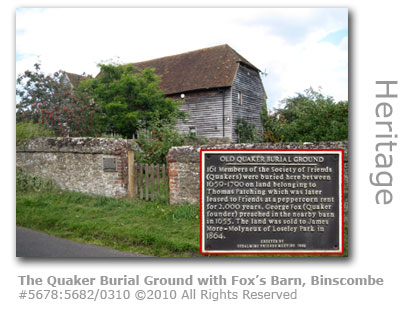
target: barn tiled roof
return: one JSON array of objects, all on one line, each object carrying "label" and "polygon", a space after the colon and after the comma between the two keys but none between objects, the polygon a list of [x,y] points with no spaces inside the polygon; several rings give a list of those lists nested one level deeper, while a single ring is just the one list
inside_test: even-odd
[{"label": "barn tiled roof", "polygon": [[74,88],[75,87],[79,84],[80,80],[81,81],[85,79],[87,79],[87,77],[82,75],[74,74],[75,73],[64,72],[68,78]]},{"label": "barn tiled roof", "polygon": [[226,44],[217,46],[165,57],[131,64],[137,68],[135,69],[139,72],[148,67],[154,68],[156,74],[161,76],[161,81],[160,86],[163,92],[168,95],[173,94],[197,90],[226,87],[232,86],[233,82],[239,63],[243,64],[252,69],[259,71],[256,67]]}]

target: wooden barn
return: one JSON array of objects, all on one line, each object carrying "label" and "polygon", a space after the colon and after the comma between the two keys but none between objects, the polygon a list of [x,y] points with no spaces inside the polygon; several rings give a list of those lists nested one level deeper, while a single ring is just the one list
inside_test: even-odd
[{"label": "wooden barn", "polygon": [[260,116],[265,97],[265,93],[260,76],[260,70],[226,44],[137,63],[133,63],[137,71],[150,67],[155,69],[155,73],[161,77],[160,87],[167,96],[182,101],[181,109],[187,112],[189,116],[184,122],[179,121],[177,128],[180,133],[189,133],[210,138],[229,138],[232,142],[237,142],[237,135],[235,131],[237,120],[241,118],[256,126],[258,132],[262,133],[262,128]]}]

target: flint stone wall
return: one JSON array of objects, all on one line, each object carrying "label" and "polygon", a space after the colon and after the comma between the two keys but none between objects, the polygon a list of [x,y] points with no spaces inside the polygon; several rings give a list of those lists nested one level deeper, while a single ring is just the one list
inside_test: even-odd
[{"label": "flint stone wall", "polygon": [[268,144],[264,143],[256,144],[232,144],[208,145],[197,147],[188,146],[176,147],[171,148],[167,156],[167,160],[169,171],[169,178],[170,200],[170,204],[183,203],[188,203],[195,204],[200,202],[200,150],[203,149],[290,149],[344,149],[344,197],[345,211],[348,211],[348,146],[347,142],[320,142],[318,143],[288,143]]},{"label": "flint stone wall", "polygon": [[[36,174],[42,177],[51,179],[57,183],[62,189],[112,197],[125,197],[127,193],[128,179],[128,152],[132,146],[127,140],[121,139],[89,138],[39,138],[30,140],[16,148],[16,163],[24,172]],[[116,159],[116,171],[108,171],[104,170],[104,158]]]}]

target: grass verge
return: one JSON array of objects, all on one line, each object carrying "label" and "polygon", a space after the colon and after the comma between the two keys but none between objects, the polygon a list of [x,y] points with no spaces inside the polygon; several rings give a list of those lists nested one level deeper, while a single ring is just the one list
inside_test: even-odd
[{"label": "grass verge", "polygon": [[118,199],[99,196],[92,196],[79,193],[55,190],[51,192],[18,192],[16,196],[16,219],[17,225],[44,232],[67,239],[114,248],[122,251],[133,252],[155,256],[191,257],[199,255],[199,207],[191,205],[181,205],[175,206],[160,202],[147,202],[138,200]]}]

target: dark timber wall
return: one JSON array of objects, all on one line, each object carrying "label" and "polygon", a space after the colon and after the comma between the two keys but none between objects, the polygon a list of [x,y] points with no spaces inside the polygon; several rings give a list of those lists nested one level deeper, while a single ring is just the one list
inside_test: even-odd
[{"label": "dark timber wall", "polygon": [[[262,126],[260,116],[264,100],[264,89],[259,75],[257,71],[239,65],[232,87],[191,92],[184,93],[185,97],[180,109],[190,115],[184,122],[180,120],[177,126],[178,132],[188,134],[191,127],[196,128],[196,135],[211,138],[229,138],[232,142],[237,142],[237,135],[235,131],[236,124],[238,119],[242,118],[248,122],[255,125],[259,133],[262,134]],[[242,104],[239,104],[238,97],[240,91],[242,95]],[[179,94],[170,97],[176,100],[181,100]]]},{"label": "dark timber wall", "polygon": [[[232,121],[232,141],[236,142],[238,137],[235,131],[237,121],[240,117],[249,123],[255,125],[259,133],[262,134],[262,126],[260,117],[265,97],[262,82],[258,72],[240,65],[237,72],[232,88],[232,110],[233,114]],[[238,99],[239,92],[242,92],[242,103],[240,106]]]},{"label": "dark timber wall", "polygon": [[[185,97],[179,110],[185,111],[189,116],[184,122],[180,120],[177,126],[179,132],[189,134],[189,127],[195,127],[197,136],[202,136],[210,138],[216,138],[229,137],[231,140],[231,131],[232,127],[231,122],[231,88],[217,89],[185,93]],[[224,124],[223,121],[223,105],[224,107]],[[180,100],[180,96],[174,98]]]}]

